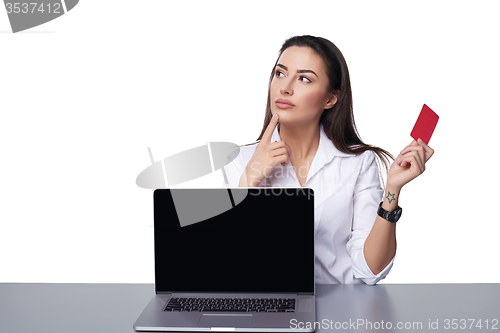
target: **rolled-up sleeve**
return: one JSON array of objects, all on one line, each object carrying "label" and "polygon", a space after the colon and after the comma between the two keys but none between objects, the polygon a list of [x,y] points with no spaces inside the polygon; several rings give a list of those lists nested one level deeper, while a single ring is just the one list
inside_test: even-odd
[{"label": "rolled-up sleeve", "polygon": [[384,191],[380,185],[380,181],[379,174],[374,152],[370,150],[362,154],[362,163],[354,190],[353,199],[353,211],[352,230],[351,237],[347,244],[347,251],[351,257],[353,269],[354,277],[360,279],[368,285],[373,285],[386,277],[393,265],[394,259],[377,275],[373,274],[366,262],[363,249],[365,241],[369,234],[375,221],[379,204],[381,202]]}]

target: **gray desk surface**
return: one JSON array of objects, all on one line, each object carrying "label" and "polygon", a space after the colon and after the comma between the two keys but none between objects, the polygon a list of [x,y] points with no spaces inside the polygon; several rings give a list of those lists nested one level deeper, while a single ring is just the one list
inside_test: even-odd
[{"label": "gray desk surface", "polygon": [[[500,284],[422,284],[416,285],[392,284],[384,284],[375,286],[357,285],[317,285],[317,321],[320,325],[316,331],[321,332],[337,331],[375,332],[437,332],[450,331],[473,332],[500,332]],[[38,284],[0,283],[0,332],[5,333],[29,332],[74,333],[84,332],[129,333],[135,332],[132,326],[138,316],[154,294],[154,286],[150,284]]]}]

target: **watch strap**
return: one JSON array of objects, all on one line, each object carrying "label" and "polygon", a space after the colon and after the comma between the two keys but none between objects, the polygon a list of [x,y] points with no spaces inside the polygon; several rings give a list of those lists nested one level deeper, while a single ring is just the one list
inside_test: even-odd
[{"label": "watch strap", "polygon": [[378,212],[377,212],[379,216],[390,222],[395,223],[398,221],[402,213],[402,208],[398,206],[397,207],[396,209],[392,211],[388,211],[382,208],[383,201],[379,205]]}]

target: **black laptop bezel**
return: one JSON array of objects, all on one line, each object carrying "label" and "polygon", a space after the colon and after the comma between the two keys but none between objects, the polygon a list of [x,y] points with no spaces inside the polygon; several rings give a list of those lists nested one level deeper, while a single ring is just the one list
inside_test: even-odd
[{"label": "black laptop bezel", "polygon": [[[279,294],[297,294],[314,295],[315,290],[314,263],[314,191],[310,188],[213,188],[209,189],[179,188],[172,189],[158,189],[154,191],[154,217],[155,287],[156,294],[183,293],[205,293],[264,294],[268,293]],[[200,290],[195,287],[185,288],[176,288],[166,276],[177,269],[171,266],[176,254],[174,250],[170,260],[165,260],[166,255],[165,248],[170,243],[174,242],[172,232],[175,234],[178,230],[174,232],[165,225],[165,220],[172,221],[177,218],[176,223],[179,223],[176,214],[171,211],[172,205],[170,191],[227,191],[230,198],[232,191],[248,191],[248,196],[245,200],[252,200],[262,198],[272,203],[274,199],[283,206],[281,199],[285,202],[289,202],[288,207],[277,207],[276,210],[288,209],[288,220],[296,223],[297,228],[303,231],[300,235],[302,242],[294,245],[305,249],[306,253],[296,255],[304,262],[296,264],[295,271],[288,274],[288,279],[295,281],[297,277],[293,274],[304,274],[296,288],[283,290],[275,287],[264,289],[257,287],[214,289],[208,281],[209,291],[206,287]],[[194,225],[177,228],[204,228],[203,224],[210,225],[212,218]],[[246,209],[247,215],[253,215],[251,211]],[[205,274],[212,274],[208,270]],[[219,215],[235,213],[231,212]],[[199,276],[203,278],[204,273]],[[240,277],[245,275],[239,273]],[[275,195],[275,199],[270,198]],[[239,209],[237,205],[234,209]],[[246,282],[245,286],[250,285]]]}]

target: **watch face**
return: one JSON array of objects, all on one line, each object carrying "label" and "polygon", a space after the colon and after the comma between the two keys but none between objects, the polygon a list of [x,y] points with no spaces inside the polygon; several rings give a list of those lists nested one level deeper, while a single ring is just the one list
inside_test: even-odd
[{"label": "watch face", "polygon": [[395,211],[394,220],[395,221],[399,220],[400,217],[402,213],[402,210],[401,209],[397,209],[399,210]]}]

